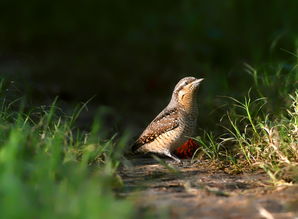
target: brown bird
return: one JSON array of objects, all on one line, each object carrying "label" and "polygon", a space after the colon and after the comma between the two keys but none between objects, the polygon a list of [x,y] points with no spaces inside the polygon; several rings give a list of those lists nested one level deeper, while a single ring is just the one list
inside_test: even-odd
[{"label": "brown bird", "polygon": [[157,116],[147,127],[136,141],[132,147],[132,151],[138,153],[154,153],[167,156],[178,162],[182,162],[172,153],[180,146],[191,136],[192,136],[196,126],[198,112],[198,108],[196,95],[200,82],[204,79],[197,79],[193,77],[185,77],[179,81],[175,87],[170,101],[166,108],[163,109]]}]

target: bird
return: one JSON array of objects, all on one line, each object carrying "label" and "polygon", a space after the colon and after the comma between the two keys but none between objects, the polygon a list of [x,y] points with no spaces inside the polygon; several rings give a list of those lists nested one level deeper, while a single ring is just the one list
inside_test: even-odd
[{"label": "bird", "polygon": [[171,158],[177,163],[181,163],[181,160],[172,153],[187,140],[187,139],[193,135],[196,127],[198,112],[197,92],[200,84],[203,78],[197,78],[189,76],[181,79],[176,85],[174,89],[169,103],[153,120],[145,129],[133,144],[131,149],[134,154],[140,153],[144,154],[151,153],[161,155]]}]

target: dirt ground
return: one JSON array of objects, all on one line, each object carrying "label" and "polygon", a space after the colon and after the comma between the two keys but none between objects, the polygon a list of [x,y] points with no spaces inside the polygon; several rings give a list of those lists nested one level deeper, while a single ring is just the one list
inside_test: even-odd
[{"label": "dirt ground", "polygon": [[153,211],[157,217],[162,217],[168,214],[170,218],[204,218],[208,219],[227,218],[264,218],[268,219],[279,218],[298,218],[298,185],[293,185],[273,186],[270,182],[268,176],[264,173],[245,173],[233,175],[211,167],[207,162],[202,162],[193,164],[188,160],[183,162],[183,165],[172,164],[173,168],[168,168],[151,158],[138,158],[130,160],[130,164],[126,165],[121,169],[120,174],[124,182],[124,190],[119,193],[120,196],[128,198],[134,201],[140,210],[140,214],[144,211]]}]

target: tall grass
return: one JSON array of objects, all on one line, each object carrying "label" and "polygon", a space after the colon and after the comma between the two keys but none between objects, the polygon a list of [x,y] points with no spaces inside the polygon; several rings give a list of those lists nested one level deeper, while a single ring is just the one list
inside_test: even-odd
[{"label": "tall grass", "polygon": [[298,118],[298,86],[297,82],[298,74],[297,66],[295,65],[287,71],[278,67],[272,72],[269,68],[261,72],[246,64],[246,71],[252,75],[254,83],[251,89],[248,93],[242,100],[231,97],[227,98],[231,101],[226,113],[222,118],[219,125],[224,127],[225,132],[218,136],[209,137],[212,135],[208,133],[201,137],[196,138],[201,145],[203,151],[209,158],[226,162],[243,171],[249,169],[262,168],[270,176],[274,183],[278,183],[281,180],[285,181],[298,182],[298,128],[297,124]]},{"label": "tall grass", "polygon": [[[1,89],[0,105],[1,109],[0,118],[0,218],[121,218],[130,218],[134,213],[133,206],[129,201],[116,199],[113,194],[114,189],[122,186],[121,178],[117,176],[116,171],[121,159],[122,153],[129,135],[115,136],[108,140],[104,140],[101,136],[100,122],[96,120],[90,132],[83,132],[75,129],[73,125],[77,114],[67,115],[60,113],[55,100],[49,108],[44,107],[26,112],[23,104],[18,104],[19,111],[11,110],[16,105],[5,99],[5,95]],[[3,80],[0,85],[3,89]]]}]

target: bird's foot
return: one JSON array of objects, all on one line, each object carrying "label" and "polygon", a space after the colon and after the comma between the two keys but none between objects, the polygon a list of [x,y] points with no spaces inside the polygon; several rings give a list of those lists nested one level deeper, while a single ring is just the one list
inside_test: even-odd
[{"label": "bird's foot", "polygon": [[183,163],[179,158],[174,155],[173,155],[169,152],[164,154],[166,155],[166,156],[174,160],[175,164],[183,164]]}]

